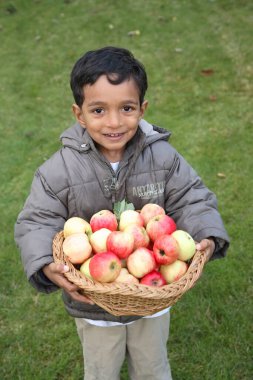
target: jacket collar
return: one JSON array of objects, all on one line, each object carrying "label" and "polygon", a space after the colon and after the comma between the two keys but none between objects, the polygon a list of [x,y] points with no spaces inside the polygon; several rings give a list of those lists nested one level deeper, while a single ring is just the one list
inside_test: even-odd
[{"label": "jacket collar", "polygon": [[[132,147],[134,147],[134,150],[138,150],[156,141],[161,139],[168,140],[171,134],[166,129],[158,127],[147,122],[146,120],[142,119],[139,124],[139,127],[136,134],[132,140],[128,144],[126,148],[126,155],[128,159],[132,154]],[[82,127],[78,122],[71,127],[66,130],[61,134],[60,139],[63,145],[63,146],[72,148],[80,152],[87,152],[91,149],[97,152],[94,142],[91,138],[86,129]]]}]

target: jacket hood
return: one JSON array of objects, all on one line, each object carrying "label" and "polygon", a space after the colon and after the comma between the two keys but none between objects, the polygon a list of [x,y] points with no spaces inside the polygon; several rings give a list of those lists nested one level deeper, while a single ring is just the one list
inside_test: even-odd
[{"label": "jacket hood", "polygon": [[[62,145],[66,147],[70,147],[80,152],[89,150],[94,144],[86,129],[82,127],[78,122],[71,127],[66,130],[61,134],[60,138]],[[146,146],[156,141],[161,139],[168,140],[171,134],[166,129],[150,124],[146,120],[142,119],[139,124],[140,131],[143,133],[145,142],[144,145]]]},{"label": "jacket hood", "polygon": [[166,140],[166,141],[170,138],[171,134],[171,132],[170,132],[165,129],[149,123],[146,120],[142,119],[139,124],[139,126],[142,131],[146,136],[146,139],[147,145],[151,143],[152,142],[159,140]]}]

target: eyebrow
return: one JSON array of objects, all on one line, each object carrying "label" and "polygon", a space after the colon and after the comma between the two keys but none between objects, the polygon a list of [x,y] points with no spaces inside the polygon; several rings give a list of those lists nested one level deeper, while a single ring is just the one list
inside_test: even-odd
[{"label": "eyebrow", "polygon": [[[107,104],[107,103],[103,101],[97,100],[98,101],[93,101],[87,104],[88,107],[98,106],[102,105],[102,106]],[[131,104],[138,105],[139,103],[140,102],[129,99],[127,99],[123,101],[120,103],[125,104]]]}]

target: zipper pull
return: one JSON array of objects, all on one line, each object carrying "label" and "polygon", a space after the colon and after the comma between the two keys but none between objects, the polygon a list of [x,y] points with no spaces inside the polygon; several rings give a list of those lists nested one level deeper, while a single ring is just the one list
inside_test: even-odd
[{"label": "zipper pull", "polygon": [[110,189],[113,193],[114,192],[116,191],[118,187],[117,179],[114,175],[111,179]]},{"label": "zipper pull", "polygon": [[113,176],[111,180],[110,188],[112,199],[112,200],[113,207],[116,200],[116,191],[118,186],[117,181],[117,180],[116,176]]}]

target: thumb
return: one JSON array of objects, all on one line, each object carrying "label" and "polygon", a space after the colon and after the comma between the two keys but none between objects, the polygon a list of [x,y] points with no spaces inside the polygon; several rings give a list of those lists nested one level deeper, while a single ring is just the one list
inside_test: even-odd
[{"label": "thumb", "polygon": [[209,250],[211,253],[212,254],[215,248],[215,244],[214,240],[210,238],[211,239],[205,238],[207,239],[204,239],[200,242],[196,244],[196,249],[200,251]]},{"label": "thumb", "polygon": [[208,239],[203,239],[202,241],[196,244],[196,249],[199,250],[199,251],[204,250],[209,247],[210,243]]},{"label": "thumb", "polygon": [[196,249],[199,251],[201,251],[202,247],[203,246],[199,243],[196,244]]},{"label": "thumb", "polygon": [[61,264],[56,264],[55,271],[56,272],[61,273],[65,273],[69,271],[69,267],[67,265]]}]

